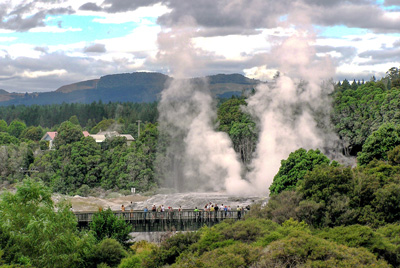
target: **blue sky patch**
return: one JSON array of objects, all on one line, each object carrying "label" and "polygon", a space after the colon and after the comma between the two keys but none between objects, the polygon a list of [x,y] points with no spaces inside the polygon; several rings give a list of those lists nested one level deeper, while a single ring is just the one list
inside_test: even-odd
[{"label": "blue sky patch", "polygon": [[338,25],[340,26],[332,26],[328,27],[318,26],[314,26],[319,33],[320,37],[336,38],[340,38],[344,36],[351,35],[363,35],[369,33],[369,31],[365,29],[359,28],[350,28],[343,25]]},{"label": "blue sky patch", "polygon": [[81,29],[81,31],[74,31],[58,32],[54,33],[50,32],[30,32],[0,33],[0,37],[16,37],[17,39],[13,41],[1,42],[0,43],[5,43],[9,44],[18,43],[25,43],[40,46],[47,46],[63,44],[64,45],[80,42],[92,42],[96,40],[121,37],[125,36],[138,26],[136,23],[132,22],[117,24],[110,24],[93,22],[94,19],[101,17],[91,16],[64,15],[66,16],[49,17],[46,22],[47,26],[60,27],[64,29]]}]

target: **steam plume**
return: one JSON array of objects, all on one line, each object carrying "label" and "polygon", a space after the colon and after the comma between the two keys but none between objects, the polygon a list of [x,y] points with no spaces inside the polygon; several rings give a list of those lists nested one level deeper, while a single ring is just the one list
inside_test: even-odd
[{"label": "steam plume", "polygon": [[330,106],[327,95],[333,88],[329,83],[323,84],[322,81],[329,79],[334,70],[328,58],[319,59],[311,45],[312,39],[308,33],[300,31],[286,40],[280,45],[274,48],[271,53],[277,57],[280,68],[284,73],[277,78],[273,86],[269,86],[264,84],[257,87],[255,95],[251,96],[248,100],[247,110],[259,124],[260,130],[259,143],[252,164],[252,171],[246,176],[254,187],[265,193],[279,169],[281,160],[287,158],[290,153],[301,147],[307,149],[325,148],[328,138],[324,138],[324,133],[318,128],[315,119],[315,114],[328,114],[327,110]]},{"label": "steam plume", "polygon": [[182,190],[210,190],[217,191],[225,189],[234,193],[247,187],[247,183],[241,179],[241,166],[233,149],[231,141],[226,133],[216,132],[214,123],[216,118],[215,106],[206,79],[186,79],[199,63],[196,59],[196,52],[191,43],[190,36],[195,31],[190,27],[177,27],[168,32],[163,32],[159,37],[160,51],[160,59],[165,60],[172,69],[174,78],[161,94],[161,99],[158,107],[160,116],[160,132],[168,134],[168,145],[166,151],[166,158],[160,161],[163,162],[162,171],[166,186]]}]

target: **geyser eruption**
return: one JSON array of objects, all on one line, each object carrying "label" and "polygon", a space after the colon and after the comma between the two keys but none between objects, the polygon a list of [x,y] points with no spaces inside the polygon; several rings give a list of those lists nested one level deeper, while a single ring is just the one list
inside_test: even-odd
[{"label": "geyser eruption", "polygon": [[333,86],[328,83],[323,84],[322,81],[327,80],[331,77],[333,70],[328,58],[321,59],[316,57],[316,53],[310,44],[310,40],[307,34],[299,31],[298,34],[290,37],[281,44],[273,49],[271,55],[276,55],[280,68],[285,73],[278,76],[275,82],[270,86],[264,84],[257,87],[255,94],[248,99],[247,110],[258,123],[260,130],[259,140],[252,164],[252,171],[246,176],[255,189],[259,189],[265,194],[279,169],[281,160],[287,158],[290,153],[300,148],[313,149],[326,147],[326,141],[330,139],[318,127],[315,119],[316,115],[321,115],[319,125],[328,125],[327,120],[323,115],[327,115],[330,105],[328,98],[328,93],[333,90]]},{"label": "geyser eruption", "polygon": [[[186,78],[194,75],[201,61],[196,50],[192,45],[191,36],[195,31],[193,27],[185,26],[162,32],[159,36],[160,53],[158,57],[169,65],[175,78],[166,87],[162,93],[159,105],[159,119],[160,133],[167,137],[159,143],[167,144],[165,152],[159,156],[159,172],[166,186],[183,191],[216,191],[225,190],[231,194],[268,194],[268,188],[279,169],[281,160],[287,158],[290,153],[300,148],[311,149],[330,147],[325,142],[336,139],[335,135],[327,135],[325,131],[321,131],[321,125],[326,130],[329,123],[325,115],[329,115],[328,93],[334,88],[330,83],[322,83],[330,78],[334,71],[329,58],[318,58],[312,45],[313,39],[307,31],[295,30],[295,34],[273,48],[269,54],[270,58],[283,73],[270,86],[263,84],[258,86],[254,95],[249,98],[246,110],[256,121],[260,130],[259,141],[249,172],[245,175],[246,181],[242,177],[242,168],[227,133],[215,132],[216,109],[205,79],[190,80]],[[190,19],[182,25],[191,25]],[[317,123],[316,114],[320,117]]]},{"label": "geyser eruption", "polygon": [[158,107],[159,111],[159,123],[160,133],[166,134],[167,149],[164,157],[158,159],[161,164],[160,171],[166,186],[183,191],[215,191],[226,190],[231,193],[241,193],[248,188],[247,182],[241,179],[241,165],[233,148],[232,143],[227,134],[215,131],[216,109],[206,79],[186,79],[189,74],[195,70],[195,50],[191,45],[190,36],[192,32],[190,27],[177,27],[171,31],[160,34],[159,41],[161,53],[159,58],[166,59],[172,69],[174,78],[161,94],[161,99]]}]

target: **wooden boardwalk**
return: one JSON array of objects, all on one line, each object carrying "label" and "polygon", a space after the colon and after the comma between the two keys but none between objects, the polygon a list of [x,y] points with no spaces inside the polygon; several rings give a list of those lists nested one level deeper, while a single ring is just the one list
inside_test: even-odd
[{"label": "wooden boardwalk", "polygon": [[[168,211],[162,212],[126,211],[125,212],[119,211],[113,211],[114,215],[121,218],[129,222],[133,225],[133,231],[138,232],[165,231],[169,231],[173,230],[180,231],[191,231],[196,230],[205,225],[211,226],[227,219],[235,220],[239,220],[248,212],[247,210],[241,211],[233,211],[229,212],[221,211],[216,212],[200,211],[196,212],[192,209],[185,209],[182,211]],[[74,212],[80,226],[87,226],[92,220],[92,218],[96,211],[92,211],[90,212]]]}]

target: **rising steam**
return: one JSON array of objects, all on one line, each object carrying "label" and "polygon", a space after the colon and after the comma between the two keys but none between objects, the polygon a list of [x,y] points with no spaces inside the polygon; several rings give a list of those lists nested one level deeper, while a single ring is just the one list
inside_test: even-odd
[{"label": "rising steam", "polygon": [[328,136],[320,129],[321,125],[329,125],[322,120],[315,122],[315,115],[328,114],[329,103],[327,99],[328,94],[333,88],[329,83],[321,84],[332,76],[334,69],[328,58],[318,58],[311,44],[313,40],[307,31],[300,31],[272,49],[270,53],[283,73],[271,85],[263,84],[258,86],[254,95],[249,98],[246,110],[256,121],[260,130],[259,141],[249,172],[242,178],[242,168],[228,135],[215,131],[216,110],[206,79],[193,80],[185,79],[200,61],[196,60],[196,51],[191,44],[191,35],[193,28],[184,23],[185,27],[178,27],[159,35],[160,53],[158,57],[168,63],[174,78],[162,93],[159,105],[160,132],[165,133],[167,146],[165,157],[159,159],[160,169],[165,185],[182,191],[189,190],[217,191],[224,190],[233,194],[244,194],[251,193],[266,194],[271,183],[280,166],[280,161],[287,158],[290,153],[301,147],[307,149],[323,148],[336,136]]},{"label": "rising steam", "polygon": [[[329,58],[318,58],[314,49],[310,44],[313,40],[306,30],[298,32],[273,49],[271,54],[276,56],[281,70],[285,71],[282,75],[278,76],[274,84],[269,86],[265,84],[258,86],[255,94],[248,99],[247,110],[258,123],[260,130],[259,141],[252,164],[252,170],[246,177],[256,189],[261,189],[265,193],[279,169],[281,160],[287,158],[290,153],[300,148],[309,149],[332,147],[331,143],[337,140],[336,136],[325,132],[329,127],[329,118],[327,118],[331,106],[327,95],[334,89],[331,83],[322,83],[330,78],[334,71]],[[318,127],[315,117],[318,113],[320,117]]]},{"label": "rising steam", "polygon": [[206,79],[198,79],[194,80],[186,79],[189,71],[193,71],[194,67],[195,50],[191,45],[190,37],[191,29],[187,27],[178,27],[169,32],[162,33],[159,37],[159,42],[161,51],[160,58],[167,61],[172,68],[172,72],[175,79],[163,90],[158,108],[160,116],[159,120],[160,132],[165,133],[167,142],[166,157],[160,161],[164,163],[161,167],[162,176],[166,186],[175,188],[182,191],[189,190],[217,191],[224,190],[235,193],[247,188],[247,182],[241,179],[241,165],[233,148],[231,141],[226,133],[215,131],[216,109]]}]

